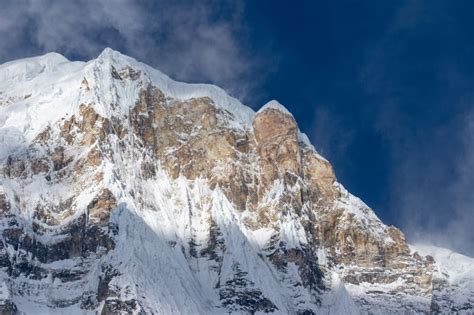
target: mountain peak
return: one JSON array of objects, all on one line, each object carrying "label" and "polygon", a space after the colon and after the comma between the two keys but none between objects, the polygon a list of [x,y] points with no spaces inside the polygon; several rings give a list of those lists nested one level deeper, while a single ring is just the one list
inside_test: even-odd
[{"label": "mountain peak", "polygon": [[276,100],[272,100],[266,103],[266,104],[259,109],[257,113],[260,113],[268,109],[274,109],[279,111],[292,117],[294,117],[293,116],[289,110],[283,105]]},{"label": "mountain peak", "polygon": [[61,54],[54,52],[50,52],[43,55],[39,56],[25,58],[7,62],[0,65],[0,92],[3,86],[10,86],[13,84],[23,81],[30,81],[34,78],[43,73],[49,73],[57,71],[61,66],[61,65],[69,63],[69,60]]},{"label": "mountain peak", "polygon": [[338,183],[330,164],[313,150],[306,136],[298,132],[296,121],[286,108],[277,101],[269,101],[256,113],[215,85],[185,83],[174,81],[159,71],[107,47],[97,58],[88,62],[66,62],[64,57],[53,54],[0,66],[0,184],[0,291],[0,310],[21,313],[115,314],[120,313],[206,314],[213,313],[289,313],[293,314],[426,313],[471,307],[471,291],[461,281],[456,284],[467,299],[450,301],[451,287],[442,273],[433,279],[434,259],[410,253],[402,232],[381,222],[372,210]]},{"label": "mountain peak", "polygon": [[99,56],[100,56],[104,55],[102,56],[110,55],[115,53],[119,53],[119,52],[109,47],[106,47],[106,49],[105,47]]},{"label": "mountain peak", "polygon": [[98,56],[96,59],[97,60],[107,60],[105,59],[112,60],[127,59],[136,61],[133,58],[123,54],[120,52],[113,49],[109,47],[107,47],[103,49],[103,50]]},{"label": "mountain peak", "polygon": [[55,52],[49,52],[42,55],[24,58],[6,62],[0,65],[0,69],[1,69],[15,65],[24,64],[24,65],[31,64],[35,64],[33,63],[44,65],[56,65],[61,63],[70,62],[67,58],[59,53]]}]

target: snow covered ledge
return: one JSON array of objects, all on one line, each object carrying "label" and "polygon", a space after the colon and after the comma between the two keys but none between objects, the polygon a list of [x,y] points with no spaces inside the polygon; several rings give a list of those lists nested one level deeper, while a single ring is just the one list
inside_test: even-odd
[{"label": "snow covered ledge", "polygon": [[257,114],[261,113],[266,110],[269,109],[273,109],[278,110],[294,118],[292,114],[289,112],[287,108],[277,101],[276,100],[272,100],[268,102],[258,110]]}]

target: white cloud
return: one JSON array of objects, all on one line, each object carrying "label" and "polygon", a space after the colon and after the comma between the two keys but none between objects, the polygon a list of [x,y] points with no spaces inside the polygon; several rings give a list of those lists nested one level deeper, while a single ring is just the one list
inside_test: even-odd
[{"label": "white cloud", "polygon": [[244,7],[238,3],[234,4],[209,1],[157,1],[109,0],[99,1],[77,0],[73,1],[51,0],[32,0],[4,1],[0,0],[0,36],[2,43],[0,50],[0,62],[52,51],[56,51],[66,55],[88,59],[97,56],[103,48],[109,46],[152,65],[177,79],[187,81],[204,81],[218,84],[238,97],[246,98],[264,75],[258,69],[264,64],[258,55],[245,49],[245,43],[237,35],[243,31],[241,24],[242,14]]}]

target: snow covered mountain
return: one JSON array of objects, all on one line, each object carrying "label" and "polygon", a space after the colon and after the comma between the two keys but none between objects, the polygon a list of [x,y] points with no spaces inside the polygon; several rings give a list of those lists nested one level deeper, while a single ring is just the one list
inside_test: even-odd
[{"label": "snow covered mountain", "polygon": [[30,314],[219,314],[236,313],[315,314],[353,314],[474,313],[474,259],[441,249],[419,246],[409,248],[401,231],[380,221],[372,210],[338,183],[329,162],[320,155],[299,130],[293,117],[279,102],[271,101],[256,113],[215,86],[175,82],[160,72],[107,48],[97,59],[86,62],[72,62],[55,53],[6,63],[0,66],[0,309],[3,314],[25,313]]}]

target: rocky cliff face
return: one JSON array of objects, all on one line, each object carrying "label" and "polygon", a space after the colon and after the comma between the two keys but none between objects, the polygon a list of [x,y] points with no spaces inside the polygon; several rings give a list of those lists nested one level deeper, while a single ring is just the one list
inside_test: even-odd
[{"label": "rocky cliff face", "polygon": [[[0,216],[1,230],[0,255],[1,281],[0,308],[3,313],[90,313],[185,314],[236,313],[321,314],[384,314],[473,312],[473,282],[451,282],[431,256],[422,256],[409,248],[401,231],[384,225],[363,202],[349,193],[337,181],[330,163],[321,157],[298,128],[294,117],[276,101],[269,102],[256,113],[214,86],[184,84],[173,81],[161,73],[107,48],[98,58],[87,63],[71,62],[55,53],[0,65]],[[462,300],[449,295],[457,289],[466,294]]]}]

